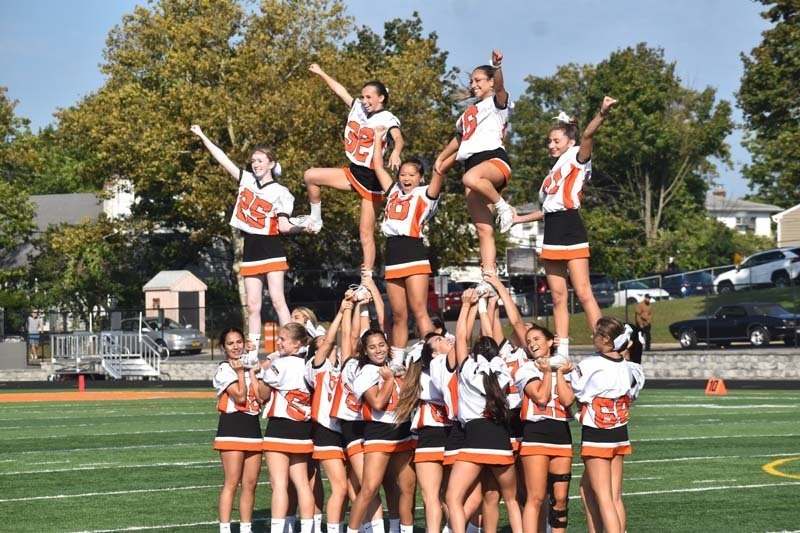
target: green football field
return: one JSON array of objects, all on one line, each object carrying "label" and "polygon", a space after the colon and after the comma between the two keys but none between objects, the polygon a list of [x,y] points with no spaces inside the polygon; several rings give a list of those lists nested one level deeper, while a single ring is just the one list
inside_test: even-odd
[{"label": "green football field", "polygon": [[[37,402],[0,403],[0,531],[16,532],[139,531],[217,531],[216,506],[222,476],[218,455],[211,448],[217,420],[214,398],[83,401],[59,399]],[[705,396],[703,390],[645,389],[633,409],[629,430],[635,451],[626,461],[624,490],[629,532],[772,532],[800,530],[800,390],[730,390],[727,396]],[[257,495],[255,530],[268,531],[270,489],[265,468]],[[570,531],[587,530],[575,482],[570,493]],[[584,469],[577,454],[573,464],[574,479],[579,478]],[[422,532],[423,512],[418,507],[416,524]],[[579,442],[580,428],[575,424],[572,435]]]}]

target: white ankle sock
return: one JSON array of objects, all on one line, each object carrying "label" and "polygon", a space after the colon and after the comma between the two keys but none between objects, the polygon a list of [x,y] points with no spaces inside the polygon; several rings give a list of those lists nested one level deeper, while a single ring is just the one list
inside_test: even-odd
[{"label": "white ankle sock", "polygon": [[559,338],[559,344],[556,350],[556,354],[561,355],[568,357],[569,355],[569,338]]},{"label": "white ankle sock", "polygon": [[219,529],[220,533],[231,533],[231,526],[229,522],[225,523],[221,522],[219,524]]},{"label": "white ankle sock", "polygon": [[302,519],[301,517],[300,524],[300,533],[314,533],[314,519]]},{"label": "white ankle sock", "polygon": [[284,529],[286,524],[286,519],[278,519],[272,518],[270,526],[270,533],[284,533]]},{"label": "white ankle sock", "polygon": [[326,528],[326,533],[340,533],[340,523],[332,523],[328,522]]},{"label": "white ankle sock", "polygon": [[310,215],[313,219],[317,221],[321,221],[321,202],[317,203],[310,203]]},{"label": "white ankle sock", "polygon": [[370,522],[370,526],[373,533],[385,533],[384,524],[383,520],[382,519],[378,519]]},{"label": "white ankle sock", "polygon": [[505,208],[509,206],[508,205],[506,201],[501,197],[499,201],[493,204],[496,210],[500,210]]},{"label": "white ankle sock", "polygon": [[313,517],[314,529],[314,533],[322,533],[322,515],[321,513],[319,514],[314,514]]},{"label": "white ankle sock", "polygon": [[240,533],[252,533],[252,523],[250,522],[240,522],[240,530],[239,528]]}]

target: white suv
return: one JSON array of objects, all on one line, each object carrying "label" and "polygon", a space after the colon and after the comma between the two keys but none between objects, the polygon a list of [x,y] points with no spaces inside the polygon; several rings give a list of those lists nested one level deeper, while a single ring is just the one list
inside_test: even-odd
[{"label": "white suv", "polygon": [[767,286],[786,287],[800,275],[800,248],[785,248],[774,249],[758,253],[748,257],[733,269],[716,276],[714,283],[718,293],[724,293],[759,286]]}]

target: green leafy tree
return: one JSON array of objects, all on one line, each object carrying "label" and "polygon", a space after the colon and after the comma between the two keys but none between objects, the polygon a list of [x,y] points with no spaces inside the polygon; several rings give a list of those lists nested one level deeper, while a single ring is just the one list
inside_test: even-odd
[{"label": "green leafy tree", "polygon": [[797,81],[800,77],[800,4],[794,0],[758,0],[768,8],[761,15],[775,26],[763,33],[763,41],[747,55],[742,55],[744,73],[737,97],[744,116],[746,131],[744,145],[752,155],[752,163],[744,166],[743,173],[757,193],[759,199],[784,207],[789,207],[800,202],[800,88]]}]

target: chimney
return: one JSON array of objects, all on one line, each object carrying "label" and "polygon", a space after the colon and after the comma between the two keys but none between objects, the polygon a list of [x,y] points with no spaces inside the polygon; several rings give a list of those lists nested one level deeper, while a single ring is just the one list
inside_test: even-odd
[{"label": "chimney", "polygon": [[716,197],[724,198],[726,197],[726,193],[725,188],[720,186],[721,187],[717,187],[712,191],[712,195]]}]

